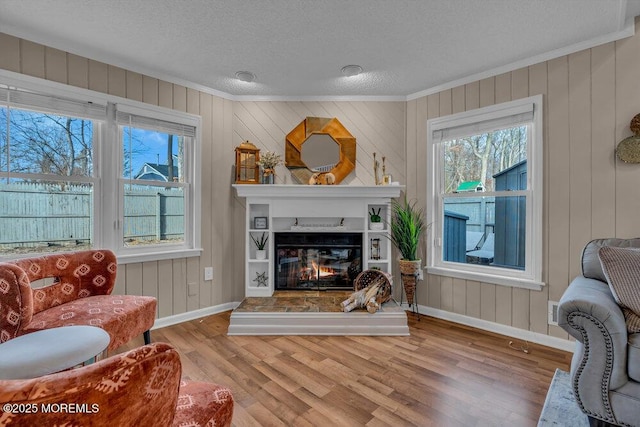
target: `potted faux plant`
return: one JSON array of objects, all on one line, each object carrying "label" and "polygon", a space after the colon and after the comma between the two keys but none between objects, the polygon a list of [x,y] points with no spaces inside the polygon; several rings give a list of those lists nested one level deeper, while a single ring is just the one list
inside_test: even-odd
[{"label": "potted faux plant", "polygon": [[273,184],[275,181],[275,167],[282,163],[282,160],[280,155],[274,152],[266,151],[260,158],[258,162],[259,165],[262,166],[262,178],[263,184]]},{"label": "potted faux plant", "polygon": [[382,219],[380,215],[381,207],[376,210],[373,206],[370,213],[369,211],[370,226],[370,230],[381,230],[384,228],[384,224],[382,223]]},{"label": "potted faux plant", "polygon": [[251,238],[256,246],[257,250],[256,251],[256,259],[262,260],[266,259],[266,250],[265,248],[268,240],[268,236],[265,236],[265,233],[263,232],[260,238],[257,238],[252,235],[251,234]]},{"label": "potted faux plant", "polygon": [[406,196],[402,203],[392,199],[391,208],[391,220],[389,234],[389,238],[400,253],[399,263],[403,285],[409,306],[414,303],[414,299],[417,276],[421,267],[421,260],[418,255],[418,251],[423,232],[426,230],[427,226],[424,216],[424,211],[416,206],[416,201],[408,202]]}]

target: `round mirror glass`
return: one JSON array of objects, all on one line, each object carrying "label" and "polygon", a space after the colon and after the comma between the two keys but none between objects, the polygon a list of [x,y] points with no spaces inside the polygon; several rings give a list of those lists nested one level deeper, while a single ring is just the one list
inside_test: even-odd
[{"label": "round mirror glass", "polygon": [[305,140],[302,147],[301,160],[314,172],[330,172],[340,160],[340,146],[329,134],[314,133]]}]

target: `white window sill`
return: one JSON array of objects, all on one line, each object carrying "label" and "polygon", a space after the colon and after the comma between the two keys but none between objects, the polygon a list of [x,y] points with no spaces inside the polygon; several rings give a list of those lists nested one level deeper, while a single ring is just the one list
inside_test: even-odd
[{"label": "white window sill", "polygon": [[429,275],[430,274],[476,281],[504,286],[534,290],[539,291],[545,286],[545,283],[540,281],[517,277],[499,276],[498,275],[475,272],[463,271],[454,269],[439,267],[426,267],[425,269]]},{"label": "white window sill", "polygon": [[195,257],[200,256],[203,250],[201,247],[196,249],[183,249],[158,252],[149,252],[130,254],[117,254],[117,258],[118,264],[123,264],[162,260]]}]

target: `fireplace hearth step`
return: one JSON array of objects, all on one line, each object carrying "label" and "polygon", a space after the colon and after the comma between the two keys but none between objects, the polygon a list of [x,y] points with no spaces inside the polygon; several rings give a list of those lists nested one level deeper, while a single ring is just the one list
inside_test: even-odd
[{"label": "fireplace hearth step", "polygon": [[[347,313],[340,311],[285,311],[283,307],[273,306],[273,311],[254,311],[237,309],[232,312],[228,331],[228,335],[356,335],[379,336],[409,336],[409,331],[406,312],[394,300],[384,304],[381,310],[371,315],[365,310],[357,310]],[[260,310],[269,310],[269,307],[262,306]]]}]

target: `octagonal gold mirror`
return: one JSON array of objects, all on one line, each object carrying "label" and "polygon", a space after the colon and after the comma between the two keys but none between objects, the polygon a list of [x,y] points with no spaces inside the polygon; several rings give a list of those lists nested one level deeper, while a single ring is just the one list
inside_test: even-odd
[{"label": "octagonal gold mirror", "polygon": [[307,117],[286,136],[285,157],[286,165],[296,182],[307,185],[313,177],[332,173],[334,184],[338,184],[355,169],[356,155],[356,140],[342,124],[335,118]]}]

